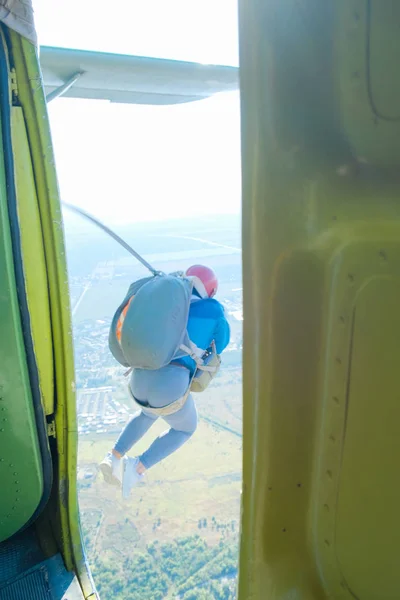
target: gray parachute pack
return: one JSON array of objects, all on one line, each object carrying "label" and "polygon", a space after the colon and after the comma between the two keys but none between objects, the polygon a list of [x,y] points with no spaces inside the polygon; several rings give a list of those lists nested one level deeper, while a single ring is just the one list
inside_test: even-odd
[{"label": "gray parachute pack", "polygon": [[105,232],[124,248],[152,273],[152,276],[138,280],[131,285],[125,298],[114,315],[109,334],[109,348],[115,359],[124,367],[155,370],[166,366],[174,359],[190,356],[196,363],[196,370],[204,373],[217,373],[218,365],[206,364],[209,357],[208,349],[200,349],[190,340],[187,331],[187,325],[193,288],[197,289],[202,296],[201,283],[196,277],[186,277],[180,272],[167,275],[157,270],[116,233],[97,219],[79,207],[63,202],[66,207],[90,221]]},{"label": "gray parachute pack", "polygon": [[158,274],[138,280],[131,285],[126,296],[114,315],[110,328],[109,339],[109,348],[115,359],[122,365],[126,367],[155,370],[166,366],[174,359],[189,356],[195,360],[197,367],[201,369],[207,369],[203,363],[204,349],[199,349],[189,338],[187,332],[187,326],[190,304],[194,282],[193,278],[189,278],[175,274],[168,275],[162,274]]}]

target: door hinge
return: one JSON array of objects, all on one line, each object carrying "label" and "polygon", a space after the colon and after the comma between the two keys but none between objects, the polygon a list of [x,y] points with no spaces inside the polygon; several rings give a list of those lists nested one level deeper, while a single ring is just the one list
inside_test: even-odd
[{"label": "door hinge", "polygon": [[10,87],[13,97],[17,97],[18,99],[18,92],[17,77],[15,68],[12,68],[10,72]]},{"label": "door hinge", "polygon": [[49,421],[51,422],[47,423],[47,430],[48,436],[56,437],[56,432],[55,421]]}]

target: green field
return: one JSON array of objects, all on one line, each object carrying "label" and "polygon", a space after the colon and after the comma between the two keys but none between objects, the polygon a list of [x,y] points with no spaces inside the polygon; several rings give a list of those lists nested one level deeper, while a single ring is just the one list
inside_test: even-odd
[{"label": "green field", "polygon": [[[186,600],[234,599],[235,594],[240,506],[242,441],[240,434],[234,434],[200,418],[198,429],[192,438],[178,451],[146,473],[144,482],[134,488],[130,500],[122,500],[120,489],[106,485],[98,471],[98,464],[115,440],[109,436],[79,440],[79,494],[82,522],[86,547],[99,591],[107,598],[138,600],[159,600],[179,597]],[[144,450],[158,434],[165,430],[165,424],[160,419],[129,454],[134,455]],[[153,554],[156,550],[161,554],[158,558]],[[190,562],[185,568],[183,561]]]},{"label": "green field", "polygon": [[[80,505],[84,520],[93,511],[98,511],[101,516],[101,524],[96,534],[95,546],[93,550],[95,554],[109,550],[111,525],[113,530],[111,551],[129,554],[134,548],[143,547],[153,540],[172,540],[181,535],[191,535],[199,532],[198,524],[200,519],[215,520],[216,525],[202,529],[202,536],[211,544],[216,543],[225,536],[226,525],[234,522],[236,532],[239,520],[241,473],[241,439],[200,419],[199,427],[191,440],[173,455],[146,473],[145,482],[134,489],[130,500],[123,501],[119,491],[103,483],[100,473],[93,481],[82,480],[80,492]],[[79,444],[79,466],[97,474],[97,465],[112,446],[113,438],[99,440],[82,440]],[[144,450],[154,438],[166,428],[160,420],[137,445],[133,455]],[[135,525],[135,534],[127,537],[124,525],[127,518]],[[230,535],[232,526],[226,535]]]}]

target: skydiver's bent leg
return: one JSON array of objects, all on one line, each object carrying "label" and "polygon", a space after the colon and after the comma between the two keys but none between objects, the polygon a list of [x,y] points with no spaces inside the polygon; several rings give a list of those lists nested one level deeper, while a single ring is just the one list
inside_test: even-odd
[{"label": "skydiver's bent leg", "polygon": [[[133,397],[137,399],[140,403],[147,404],[154,408],[160,408],[170,404],[185,394],[189,384],[190,373],[187,369],[173,365],[169,365],[165,367],[154,371],[137,369],[132,372],[130,387]],[[134,416],[124,429],[114,447],[113,455],[120,459],[135,443],[141,439],[155,421],[157,417],[143,408],[141,412]]]},{"label": "skydiver's bent leg", "polygon": [[151,415],[147,415],[140,411],[132,418],[121,433],[111,453],[110,451],[100,464],[100,469],[106,482],[115,485],[120,485],[122,481],[122,471],[123,467],[121,459],[125,454],[148,430],[158,418]]},{"label": "skydiver's bent leg", "polygon": [[[180,447],[191,437],[197,426],[197,412],[193,400],[190,395],[182,409],[174,414],[163,418],[172,427],[157,439],[146,452],[139,457],[131,458],[124,458],[124,462],[120,460],[123,455],[133,444],[139,440],[155,421],[156,417],[144,407],[141,412],[133,418],[122,433],[112,452],[112,472],[122,476],[121,463],[123,462],[122,488],[124,497],[128,497],[131,489],[141,478],[145,470],[162,460]],[[132,394],[139,402],[154,408],[161,408],[170,404],[184,395],[188,388],[190,380],[190,373],[188,369],[173,365],[169,365],[156,371],[140,370],[134,370],[130,383]]]},{"label": "skydiver's bent leg", "polygon": [[154,423],[158,417],[149,414],[145,414],[142,410],[135,414],[125,427],[114,446],[114,450],[122,457],[126,454],[136,442],[140,440]]},{"label": "skydiver's bent leg", "polygon": [[[184,406],[180,410],[173,414],[162,418],[170,425],[170,429],[159,436],[152,444],[139,458],[140,462],[147,470],[174,452],[190,439],[197,427],[198,420],[196,407],[193,399],[190,394]],[[138,472],[144,472],[139,466]]]}]

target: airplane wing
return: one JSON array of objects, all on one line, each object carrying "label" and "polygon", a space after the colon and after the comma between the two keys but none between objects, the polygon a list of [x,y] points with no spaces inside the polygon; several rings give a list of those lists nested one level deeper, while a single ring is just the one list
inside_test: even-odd
[{"label": "airplane wing", "polygon": [[209,65],[164,59],[106,53],[41,46],[39,54],[46,96],[49,101],[61,95],[72,98],[105,99],[114,102],[137,104],[168,105],[197,101],[221,92],[237,90],[239,85],[238,68],[227,66]]}]

